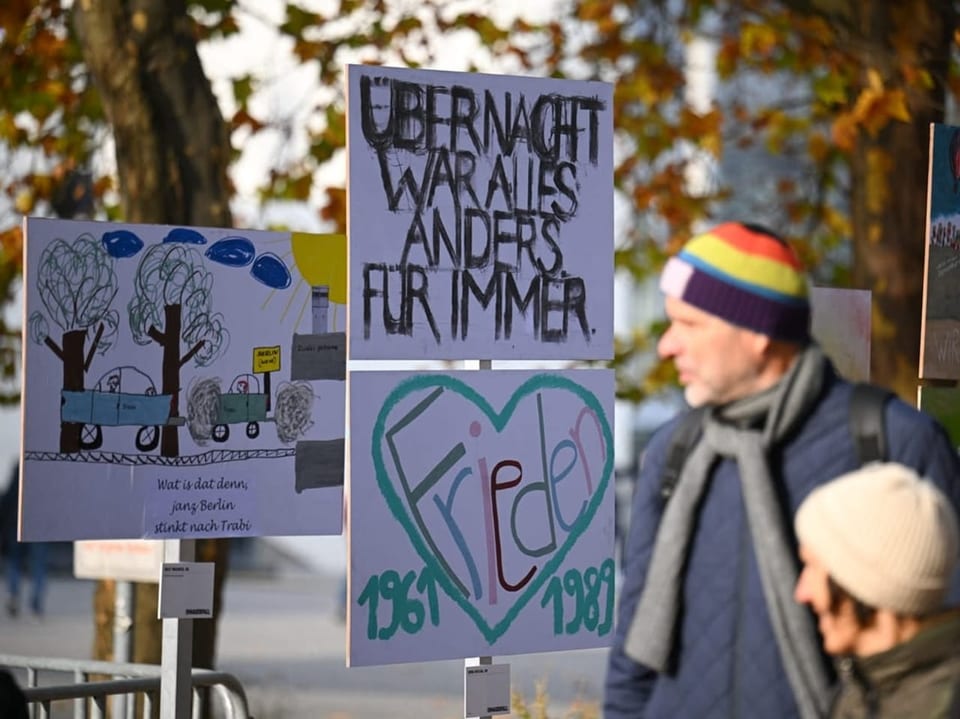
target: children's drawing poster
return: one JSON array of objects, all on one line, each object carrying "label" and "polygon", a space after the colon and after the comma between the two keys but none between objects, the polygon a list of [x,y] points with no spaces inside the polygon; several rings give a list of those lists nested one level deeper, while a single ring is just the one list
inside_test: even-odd
[{"label": "children's drawing poster", "polygon": [[928,203],[924,273],[923,307],[921,320],[920,377],[935,379],[960,379],[960,127],[931,124],[928,178]]},{"label": "children's drawing poster", "polygon": [[614,621],[613,373],[609,370],[575,370],[543,372],[501,370],[436,373],[352,372],[348,540],[348,664],[369,665],[608,646]]},{"label": "children's drawing poster", "polygon": [[354,359],[607,359],[613,356],[613,261],[612,86],[605,83],[352,65],[348,69],[348,174],[350,258],[350,356]]},{"label": "children's drawing poster", "polygon": [[345,363],[346,241],[342,235],[307,235],[298,233],[30,219],[25,220],[24,278],[25,288],[21,532],[25,540],[164,538],[334,534],[341,532],[345,435]]},{"label": "children's drawing poster", "polygon": [[839,374],[852,381],[869,381],[870,374],[871,324],[871,292],[866,290],[820,287],[812,287],[810,297],[812,312],[811,332],[825,353],[832,361]]}]

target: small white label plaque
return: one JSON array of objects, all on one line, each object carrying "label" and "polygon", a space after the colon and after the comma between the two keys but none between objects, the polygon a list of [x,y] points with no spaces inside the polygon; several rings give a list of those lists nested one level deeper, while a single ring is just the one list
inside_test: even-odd
[{"label": "small white label plaque", "polygon": [[177,562],[163,564],[161,570],[158,618],[208,619],[212,618],[214,577],[214,562]]},{"label": "small white label plaque", "polygon": [[491,665],[470,666],[465,667],[464,714],[465,718],[506,714],[510,714],[510,664]]},{"label": "small white label plaque", "polygon": [[83,579],[115,579],[119,581],[150,583],[158,583],[163,559],[163,542],[156,540],[85,540],[74,542],[74,576]]}]

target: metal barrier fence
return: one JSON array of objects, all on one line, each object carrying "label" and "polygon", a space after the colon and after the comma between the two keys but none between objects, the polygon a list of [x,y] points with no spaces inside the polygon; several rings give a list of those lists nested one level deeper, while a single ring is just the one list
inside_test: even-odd
[{"label": "metal barrier fence", "polygon": [[[106,715],[107,700],[111,698],[111,716],[115,719],[134,719],[136,710],[136,696],[143,696],[141,717],[151,719],[158,715],[161,684],[161,667],[157,665],[36,657],[0,654],[0,666],[26,671],[26,685],[23,690],[27,698],[30,719],[52,719],[52,703],[58,701],[73,701],[73,719],[103,719]],[[193,694],[193,719],[199,719],[205,698],[216,699],[215,715],[224,719],[251,719],[244,690],[238,679],[231,674],[201,669],[193,669],[191,678]],[[40,672],[72,675],[72,683],[40,685]],[[107,676],[112,678],[92,680],[94,676]]]}]

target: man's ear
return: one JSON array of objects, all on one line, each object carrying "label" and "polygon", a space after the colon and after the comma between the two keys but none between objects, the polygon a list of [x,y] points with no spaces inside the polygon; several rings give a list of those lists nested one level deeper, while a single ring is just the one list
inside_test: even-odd
[{"label": "man's ear", "polygon": [[789,342],[774,339],[766,335],[757,334],[753,341],[756,343],[752,346],[755,352],[755,356],[759,358],[769,367],[775,366],[784,372],[790,367],[793,361],[802,350],[799,345]]},{"label": "man's ear", "polygon": [[749,333],[749,346],[756,357],[761,358],[769,357],[774,346],[773,340],[767,335],[751,331]]}]

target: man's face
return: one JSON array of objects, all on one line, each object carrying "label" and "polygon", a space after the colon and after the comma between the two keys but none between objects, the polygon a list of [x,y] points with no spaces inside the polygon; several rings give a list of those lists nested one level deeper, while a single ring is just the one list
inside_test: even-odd
[{"label": "man's face", "polygon": [[769,340],[756,332],[740,328],[678,299],[667,296],[665,304],[670,325],[658,343],[658,353],[663,358],[672,358],[678,372],[680,382],[684,385],[686,402],[694,407],[706,404],[723,404],[755,393],[759,388],[761,361]]},{"label": "man's face", "polygon": [[818,625],[825,651],[830,655],[854,654],[863,629],[857,621],[852,601],[847,597],[842,597],[834,607],[828,582],[828,572],[816,555],[806,547],[800,546],[799,553],[803,566],[795,588],[794,597],[798,603],[807,604],[818,617]]}]

